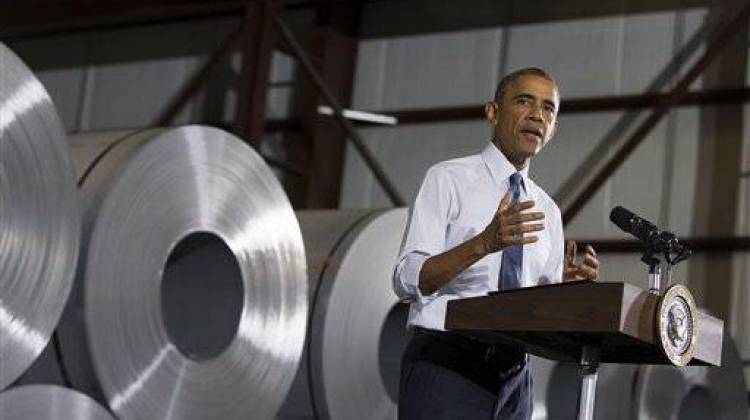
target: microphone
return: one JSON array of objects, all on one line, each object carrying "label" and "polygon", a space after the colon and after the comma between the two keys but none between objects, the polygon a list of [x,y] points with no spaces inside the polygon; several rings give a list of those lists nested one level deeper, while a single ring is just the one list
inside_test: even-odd
[{"label": "microphone", "polygon": [[[674,264],[689,257],[692,252],[680,244],[675,235],[670,232],[664,231],[660,231],[659,228],[649,221],[620,206],[616,206],[610,213],[610,220],[621,229],[626,232],[631,234],[645,243],[648,249],[654,252],[662,252],[667,254],[667,258],[670,263]],[[673,258],[670,254],[676,254]]]},{"label": "microphone", "polygon": [[642,241],[648,243],[652,241],[654,237],[659,234],[659,229],[652,223],[647,220],[636,215],[632,212],[618,205],[617,207],[613,208],[610,214],[610,220],[617,226],[624,231],[631,234]]}]

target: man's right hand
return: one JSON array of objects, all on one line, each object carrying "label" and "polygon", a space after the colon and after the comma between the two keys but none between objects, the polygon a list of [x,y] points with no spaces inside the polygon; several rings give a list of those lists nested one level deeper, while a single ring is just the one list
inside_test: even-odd
[{"label": "man's right hand", "polygon": [[482,232],[469,240],[447,251],[429,258],[423,264],[419,277],[419,288],[422,294],[426,296],[435,292],[453,279],[460,273],[487,254],[496,252],[510,246],[533,243],[538,240],[537,236],[524,236],[524,234],[544,230],[544,225],[537,222],[544,219],[544,212],[523,212],[535,206],[533,201],[527,201],[513,204],[509,192],[501,200],[492,220]]},{"label": "man's right hand", "polygon": [[543,212],[523,212],[535,206],[535,201],[527,201],[511,204],[511,195],[508,191],[501,200],[492,220],[480,234],[482,246],[485,254],[493,253],[514,245],[530,244],[538,241],[538,237],[534,235],[525,235],[534,232],[543,231],[544,223],[532,223],[543,220],[545,216]]}]

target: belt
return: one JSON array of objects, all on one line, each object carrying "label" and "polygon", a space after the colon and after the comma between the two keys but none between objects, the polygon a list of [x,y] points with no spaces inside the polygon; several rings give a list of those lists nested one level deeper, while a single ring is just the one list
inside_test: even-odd
[{"label": "belt", "polygon": [[[467,359],[473,364],[479,363],[491,366],[501,372],[506,371],[520,365],[525,365],[528,359],[526,352],[519,346],[497,342],[491,343],[483,341],[465,334],[453,331],[439,331],[414,326],[415,337],[420,336],[428,337],[437,342],[445,344],[462,353],[462,359]],[[447,352],[431,351],[428,344],[424,350],[427,359],[431,359],[439,364],[445,364],[444,361],[454,365],[455,361],[447,361],[441,356]]]}]

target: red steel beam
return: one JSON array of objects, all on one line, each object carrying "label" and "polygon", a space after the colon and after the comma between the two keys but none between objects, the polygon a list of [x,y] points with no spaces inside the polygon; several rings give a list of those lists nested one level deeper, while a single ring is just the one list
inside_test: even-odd
[{"label": "red steel beam", "polygon": [[[299,186],[299,208],[314,209],[339,207],[340,195],[344,167],[347,138],[346,133],[340,129],[335,119],[322,118],[318,111],[318,107],[322,100],[317,90],[312,88],[309,81],[303,77],[300,81],[305,83],[299,89],[297,109],[301,119],[301,132],[297,133],[292,141],[285,142],[288,150],[287,156],[298,156],[309,169],[309,176]],[[360,12],[359,5],[355,2],[344,2],[336,4],[325,4],[317,8],[316,27],[309,37],[309,58],[316,57],[315,68],[324,80],[326,86],[338,101],[347,108],[350,104],[354,81],[357,54],[359,41],[355,35]]]},{"label": "red steel beam", "polygon": [[[699,253],[718,253],[741,252],[750,252],[750,236],[727,236],[725,237],[700,237],[680,238],[680,243],[686,246],[694,252]],[[598,254],[609,253],[638,253],[644,251],[644,247],[642,242],[635,240],[613,239],[576,239],[577,243],[582,245],[591,244],[595,249]]]},{"label": "red steel beam", "polygon": [[[663,105],[669,94],[659,93],[642,94],[609,96],[563,100],[560,107],[560,114],[584,113],[644,109]],[[413,124],[480,119],[484,119],[483,105],[471,105],[460,107],[450,107],[426,109],[400,110],[392,110],[376,111],[381,114],[397,117],[400,124]],[[750,101],[750,88],[746,87],[739,88],[717,89],[688,92],[674,104],[678,106],[688,106],[717,105]]]},{"label": "red steel beam", "polygon": [[265,161],[268,164],[296,177],[309,177],[309,171],[294,164],[283,160],[279,159],[263,154],[260,155]]},{"label": "red steel beam", "polygon": [[[31,36],[44,36],[56,33],[106,28],[171,21],[233,15],[241,15],[247,2],[257,0],[36,0],[14,1],[0,1],[0,39],[20,38]],[[639,1],[629,2],[624,6],[618,1],[591,2],[587,0],[575,1],[587,7],[571,7],[568,3],[557,0],[547,0],[534,7],[514,8],[513,18],[515,23],[545,22],[563,19],[578,19],[591,17],[650,12],[711,6],[712,0],[687,0],[668,2]],[[438,19],[430,28],[408,21],[408,30],[403,30],[403,21],[411,18],[410,12],[423,17],[435,13],[446,13],[445,4],[432,9],[424,6],[430,1],[401,2],[390,0],[367,0],[362,3],[381,3],[396,10],[385,16],[378,14],[374,19],[389,18],[391,14],[402,18],[396,24],[383,26],[388,36],[421,32],[441,32],[480,27],[495,27],[512,23],[502,16],[487,19],[488,13],[480,14],[478,20],[470,18],[457,26],[455,20],[441,23]],[[346,3],[352,0],[285,0],[284,5],[285,10],[307,9],[330,3]],[[454,0],[450,8],[461,12],[465,10],[464,2]]]},{"label": "red steel beam", "polygon": [[343,116],[343,109],[340,103],[328,87],[324,79],[315,67],[309,57],[292,32],[278,15],[273,19],[281,35],[293,50],[296,57],[303,70],[311,80],[324,101],[333,109],[334,116],[355,148],[363,159],[375,178],[379,183],[392,203],[399,208],[405,206],[406,202],[403,197],[368,147],[361,136],[347,118]]},{"label": "red steel beam", "polygon": [[[659,93],[640,95],[623,95],[596,97],[564,100],[561,104],[560,114],[587,113],[612,111],[645,109],[654,107],[666,100],[667,94]],[[399,125],[460,121],[484,119],[483,104],[459,107],[447,107],[423,109],[372,111],[381,114],[397,117]],[[675,106],[700,106],[730,104],[750,102],[750,86],[739,88],[724,88],[690,92],[685,94]],[[282,120],[273,120],[269,122],[269,131],[295,130],[299,129],[299,121],[293,118]],[[354,122],[354,126],[387,127],[379,124],[363,122]]]},{"label": "red steel beam", "polygon": [[9,1],[0,5],[0,39],[27,37],[82,30],[105,28],[211,16],[215,15],[240,14],[248,0],[73,0],[61,1],[47,0],[28,0],[23,2]]},{"label": "red steel beam", "polygon": [[265,131],[265,112],[272,55],[276,35],[273,21],[280,8],[280,0],[263,0],[247,4],[244,24],[243,55],[240,84],[238,92],[238,103],[236,119],[237,134],[246,141],[257,149],[260,145]]}]

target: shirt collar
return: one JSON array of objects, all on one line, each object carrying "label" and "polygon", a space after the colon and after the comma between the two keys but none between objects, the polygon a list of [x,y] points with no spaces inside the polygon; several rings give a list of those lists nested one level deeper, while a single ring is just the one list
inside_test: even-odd
[{"label": "shirt collar", "polygon": [[481,153],[481,155],[496,185],[499,186],[507,184],[509,178],[513,173],[518,172],[522,175],[524,191],[526,190],[529,182],[528,175],[529,164],[520,171],[517,171],[514,165],[510,163],[506,156],[499,150],[493,142],[490,142]]}]

